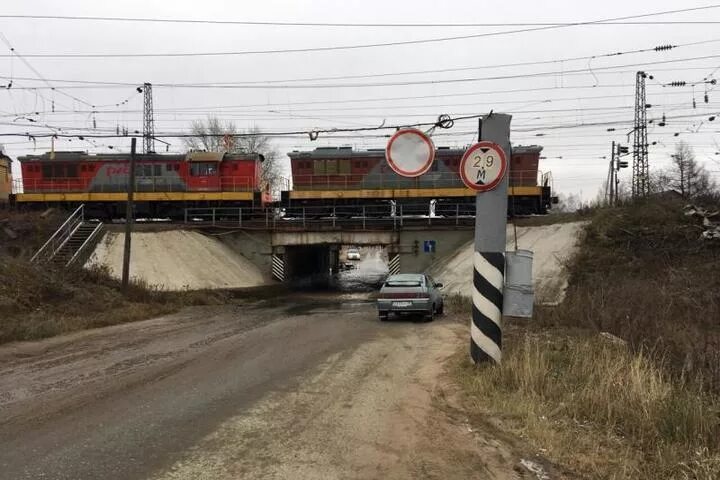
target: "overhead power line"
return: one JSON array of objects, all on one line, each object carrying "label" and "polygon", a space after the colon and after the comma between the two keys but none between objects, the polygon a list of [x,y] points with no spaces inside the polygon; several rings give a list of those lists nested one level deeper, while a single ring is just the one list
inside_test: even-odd
[{"label": "overhead power line", "polygon": [[88,106],[93,106],[92,104],[70,94],[55,89],[53,85],[36,69],[24,58],[25,56],[20,54],[11,44],[4,34],[0,33],[0,38],[12,53],[4,56],[7,57],[16,57],[25,64],[27,68],[35,74],[39,80],[43,81],[47,85],[49,89],[56,91],[61,94],[78,102]]},{"label": "overhead power line", "polygon": [[[412,75],[418,75],[459,72],[466,71],[541,65],[605,58],[652,52],[663,52],[673,49],[720,42],[720,38],[674,45],[663,45],[647,48],[574,57],[568,57],[556,59],[490,65],[472,66],[439,69],[398,72],[387,72],[371,74],[337,76],[315,77],[270,80],[243,82],[231,82],[245,85],[260,84],[278,84],[309,81],[342,80],[385,77]],[[197,85],[212,85],[220,82],[206,83]]]},{"label": "overhead power line", "polygon": [[[440,115],[437,121],[433,122],[421,122],[397,125],[387,125],[347,128],[313,129],[312,133],[316,134],[325,133],[357,132],[387,130],[395,130],[403,128],[435,127],[448,128],[456,121],[475,119],[485,116],[485,114],[472,114],[474,115],[460,116],[452,118],[446,115]],[[15,133],[0,133],[0,137],[5,136],[15,137],[20,136],[31,136],[37,138],[55,137],[60,138],[114,138],[135,137],[142,136],[136,133],[125,135],[113,134],[89,134],[85,135],[61,133],[42,133],[34,134],[13,132]],[[237,137],[251,137],[264,136],[268,137],[298,135],[307,135],[309,130],[294,130],[296,131],[278,132],[254,132],[238,133],[233,136]],[[157,133],[152,137],[157,138],[167,137],[172,138],[215,137],[223,137],[227,134],[186,134],[188,133],[173,134]]]},{"label": "overhead power line", "polygon": [[[257,136],[278,137],[306,136],[310,133],[319,134],[353,133],[389,130],[396,130],[401,128],[436,127],[440,125],[440,121],[436,122],[422,122],[394,125],[386,125],[362,127],[342,128],[298,129],[286,131],[252,132],[236,134],[237,137],[253,137]],[[141,132],[126,135],[89,133],[91,134],[67,133],[60,132],[54,133],[6,132],[8,133],[0,133],[0,137],[65,138],[77,138],[82,140],[89,138],[121,138],[142,137]],[[619,120],[534,126],[528,128],[514,129],[513,131],[519,133],[529,133],[533,132],[595,127],[600,126],[608,126],[633,125],[633,119]],[[217,135],[170,132],[160,132],[155,134],[153,138],[190,138],[202,136],[224,136],[224,134]],[[667,116],[666,119],[683,119],[708,117],[708,112],[683,115]],[[484,113],[450,118],[454,122],[475,119],[482,117]],[[674,132],[674,136],[693,132]],[[542,137],[544,133],[536,133],[535,136]]]},{"label": "overhead power line", "polygon": [[[508,112],[519,118],[529,114],[542,115],[565,112],[569,115],[582,115],[589,116],[598,114],[592,112],[617,112],[634,109],[632,105],[606,105],[599,107],[583,107],[551,109],[527,110],[523,107],[507,108]],[[303,119],[308,114],[314,113],[314,110],[304,111],[259,110],[239,113],[221,113],[218,118],[227,119],[260,118],[266,118],[266,114],[276,114],[278,119]],[[359,113],[352,113],[344,114],[335,109],[336,115],[324,115],[320,117],[309,117],[314,118],[334,119],[339,118],[371,118],[376,119],[383,116],[390,118],[409,117],[424,117],[434,115],[428,111],[422,112],[397,113],[392,110],[403,108],[389,106],[389,111],[375,114]],[[685,110],[695,110],[689,102],[683,103],[653,104],[653,108],[662,108],[666,111]],[[482,108],[471,108],[475,105],[458,104],[454,106],[462,106],[471,111],[483,110],[506,102],[494,102],[481,105],[476,104]],[[187,119],[179,118],[162,118],[163,122],[187,122]],[[175,117],[180,112],[162,112],[154,111],[170,117]],[[446,108],[453,105],[430,105],[426,108]],[[704,105],[713,109],[718,103]],[[470,113],[452,112],[457,115],[466,115]],[[189,112],[184,115],[197,115],[197,112]],[[535,105],[542,103],[551,103],[549,102],[535,102]],[[328,111],[331,109],[324,109],[316,111]],[[542,116],[542,118],[555,118]],[[60,121],[56,117],[55,121]],[[424,106],[412,107],[419,108]]]},{"label": "overhead power line", "polygon": [[[153,83],[154,87],[181,88],[230,89],[312,89],[335,88],[363,88],[401,86],[464,83],[484,81],[505,80],[524,78],[533,78],[546,76],[565,75],[590,74],[591,70],[586,68],[567,70],[559,70],[518,74],[513,74],[484,77],[473,77],[448,79],[404,81],[390,82],[319,84],[276,84],[232,83]],[[692,57],[678,59],[636,63],[632,64],[613,65],[593,68],[591,72],[610,71],[625,68],[631,68],[636,69],[637,67],[677,63],[720,58],[720,55],[708,55],[704,56]],[[89,89],[96,85],[118,85],[114,82],[104,82],[95,84],[82,81],[67,80],[66,83],[85,83]],[[131,86],[136,84],[122,83],[123,86]],[[53,80],[57,82],[63,82],[66,80]],[[34,87],[40,89],[45,87]]]},{"label": "overhead power line", "polygon": [[[480,27],[516,27],[539,26],[573,26],[582,22],[575,22],[559,21],[553,22],[465,22],[401,23],[327,22],[281,21],[224,20],[212,19],[184,19],[174,18],[91,16],[39,15],[23,15],[1,14],[0,18],[11,19],[25,19],[75,21],[129,22],[138,23],[159,23],[233,25],[264,26],[319,27],[337,27],[342,28],[351,27],[389,28],[408,27],[418,28],[427,27],[459,28]],[[720,22],[704,20],[682,21],[655,21],[635,22],[620,20],[595,21],[591,24],[628,25],[709,24],[716,24]],[[698,7],[702,9],[708,7]]]},{"label": "overhead power line", "polygon": [[720,4],[706,6],[657,12],[587,21],[572,22],[560,25],[550,25],[502,31],[424,39],[353,45],[348,45],[283,49],[223,52],[139,53],[108,53],[104,54],[90,53],[33,54],[27,55],[27,57],[42,58],[120,58],[143,57],[153,58],[160,57],[189,57],[212,56],[230,56],[299,53],[361,49],[446,42],[451,41],[481,38],[550,30],[635,19],[720,8]]}]

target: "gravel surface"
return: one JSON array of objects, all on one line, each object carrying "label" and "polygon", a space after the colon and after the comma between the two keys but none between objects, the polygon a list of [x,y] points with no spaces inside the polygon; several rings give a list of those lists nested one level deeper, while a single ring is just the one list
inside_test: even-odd
[{"label": "gravel surface", "polygon": [[75,479],[402,478],[521,478],[514,468],[521,458],[499,439],[469,430],[465,419],[447,407],[453,390],[443,372],[444,361],[466,342],[466,325],[447,317],[432,323],[405,321],[379,323],[373,304],[359,295],[300,295],[240,306],[192,308],[166,317],[33,342],[0,346],[0,479]]}]

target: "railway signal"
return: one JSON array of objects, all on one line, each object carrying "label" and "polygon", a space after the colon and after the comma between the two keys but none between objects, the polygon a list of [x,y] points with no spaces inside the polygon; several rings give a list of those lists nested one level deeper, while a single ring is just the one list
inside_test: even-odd
[{"label": "railway signal", "polygon": [[618,173],[620,169],[628,168],[629,162],[621,159],[621,157],[629,155],[629,147],[612,142],[611,154],[609,166],[609,173],[607,181],[607,194],[610,204],[617,204],[618,200],[619,182]]}]

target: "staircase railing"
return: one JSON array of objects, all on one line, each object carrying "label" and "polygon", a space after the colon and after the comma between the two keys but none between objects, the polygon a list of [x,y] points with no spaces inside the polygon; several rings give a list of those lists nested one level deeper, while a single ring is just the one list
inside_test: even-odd
[{"label": "staircase railing", "polygon": [[66,264],[66,266],[70,266],[79,259],[86,253],[86,249],[93,245],[95,241],[99,238],[103,230],[103,223],[98,223],[94,230],[91,233]]},{"label": "staircase railing", "polygon": [[33,256],[31,262],[47,261],[52,259],[58,253],[84,221],[84,203],[78,207]]}]

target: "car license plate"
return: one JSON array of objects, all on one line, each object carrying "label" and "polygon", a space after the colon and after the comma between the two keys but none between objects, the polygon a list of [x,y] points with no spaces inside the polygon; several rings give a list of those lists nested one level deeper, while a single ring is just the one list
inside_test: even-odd
[{"label": "car license plate", "polygon": [[405,301],[403,302],[393,302],[392,305],[394,307],[400,307],[398,308],[406,307],[410,307],[412,304],[412,302]]}]

